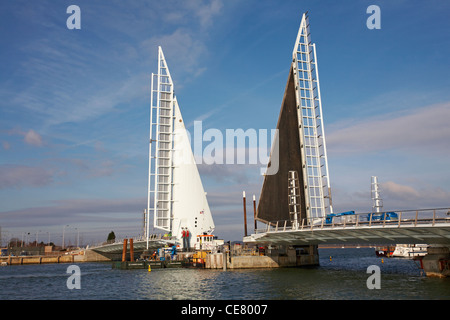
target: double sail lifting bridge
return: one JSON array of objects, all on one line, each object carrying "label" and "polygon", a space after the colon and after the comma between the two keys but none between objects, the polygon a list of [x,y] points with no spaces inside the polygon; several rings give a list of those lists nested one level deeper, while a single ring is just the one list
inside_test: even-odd
[{"label": "double sail lifting bridge", "polygon": [[[166,246],[175,245],[194,247],[197,240],[197,235],[211,234],[215,228],[211,212],[190,143],[188,133],[185,127],[178,100],[175,94],[174,85],[162,48],[158,46],[158,74],[152,74],[151,81],[151,95],[149,145],[148,196],[144,219],[143,237],[134,241],[134,248],[141,251],[152,250]],[[103,253],[115,253],[122,252],[122,241],[116,241],[115,243],[97,246],[92,250]],[[151,228],[152,223],[154,229],[162,230],[165,234],[151,234]],[[189,231],[188,243],[183,243],[183,233]]]},{"label": "double sail lifting bridge", "polygon": [[266,227],[255,231],[252,235],[244,237],[244,242],[249,243],[285,245],[354,244],[409,244],[420,243],[450,245],[450,208],[403,211],[391,215],[379,211],[378,205],[375,213],[366,213],[342,215],[331,220],[326,218],[333,215],[324,126],[323,121],[316,47],[311,41],[309,20],[306,12],[302,18],[292,56],[292,62],[277,125],[277,129],[267,173],[274,161],[278,161],[278,170],[276,174],[265,174],[257,211],[255,215],[256,220],[266,223]]}]

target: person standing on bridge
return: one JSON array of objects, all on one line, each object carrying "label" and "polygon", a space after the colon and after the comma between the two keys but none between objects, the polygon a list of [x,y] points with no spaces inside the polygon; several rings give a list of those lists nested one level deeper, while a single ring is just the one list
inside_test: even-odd
[{"label": "person standing on bridge", "polygon": [[182,233],[183,245],[184,250],[187,251],[187,245],[186,236],[186,232],[184,227],[182,227]]},{"label": "person standing on bridge", "polygon": [[188,228],[186,228],[186,232],[185,236],[186,242],[186,246],[188,250],[189,251],[190,251],[189,240],[189,236],[190,236]]}]

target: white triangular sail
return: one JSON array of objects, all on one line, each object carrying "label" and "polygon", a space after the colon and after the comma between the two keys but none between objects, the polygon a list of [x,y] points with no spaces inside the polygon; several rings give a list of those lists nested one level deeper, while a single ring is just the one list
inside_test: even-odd
[{"label": "white triangular sail", "polygon": [[173,176],[174,185],[173,192],[174,199],[172,208],[173,212],[172,234],[178,238],[181,238],[181,228],[187,228],[191,234],[191,247],[193,247],[196,240],[196,235],[213,232],[215,227],[206,196],[191,147],[188,135],[181,114],[177,100],[175,99],[174,137]]},{"label": "white triangular sail", "polygon": [[176,97],[174,93],[173,82],[161,47],[158,49],[158,74],[152,74],[152,86],[150,121],[149,171],[148,190],[148,196],[146,226],[146,236],[148,244],[150,214],[153,214],[154,227],[166,231],[180,240],[183,228],[189,230],[190,236],[190,247],[194,246],[197,234],[211,233],[215,227],[205,193],[190,145],[189,136],[184,124]]}]

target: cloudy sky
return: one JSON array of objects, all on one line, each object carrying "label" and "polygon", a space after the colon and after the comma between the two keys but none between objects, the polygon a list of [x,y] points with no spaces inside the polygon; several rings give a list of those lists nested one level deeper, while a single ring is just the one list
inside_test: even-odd
[{"label": "cloudy sky", "polygon": [[[292,51],[303,11],[309,11],[312,41],[316,42],[334,211],[354,210],[367,213],[371,208],[370,177],[378,176],[385,208],[389,210],[445,207],[450,206],[450,76],[450,26],[448,1],[289,1],[252,0],[126,1],[18,1],[1,1],[0,9],[0,220],[3,240],[29,233],[56,242],[61,242],[63,226],[68,225],[65,236],[73,243],[78,230],[83,243],[91,243],[105,240],[109,231],[114,230],[118,238],[142,235],[142,210],[146,207],[150,89],[151,72],[157,72],[157,46],[162,46],[173,78],[178,99],[188,129],[193,130],[194,121],[202,121],[203,129],[273,129],[276,125],[290,66]],[[243,235],[242,190],[258,198],[262,183],[259,165],[200,165],[200,170],[219,237],[228,240],[241,240]],[[81,10],[81,30],[69,30],[66,25],[68,5],[77,4]],[[367,29],[367,7],[374,4],[381,8],[381,29]],[[247,212],[253,212],[250,203]]]}]

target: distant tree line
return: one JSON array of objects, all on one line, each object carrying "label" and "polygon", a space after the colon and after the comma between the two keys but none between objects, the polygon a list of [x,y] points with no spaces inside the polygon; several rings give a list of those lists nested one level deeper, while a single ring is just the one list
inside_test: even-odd
[{"label": "distant tree line", "polygon": [[24,247],[28,246],[41,247],[51,245],[49,246],[54,246],[56,245],[52,242],[48,243],[45,243],[42,241],[38,243],[36,241],[28,242],[28,243],[18,238],[11,238],[8,243],[7,246],[10,247]]},{"label": "distant tree line", "polygon": [[116,238],[115,234],[112,230],[108,235],[107,239],[107,243],[114,243]]}]

